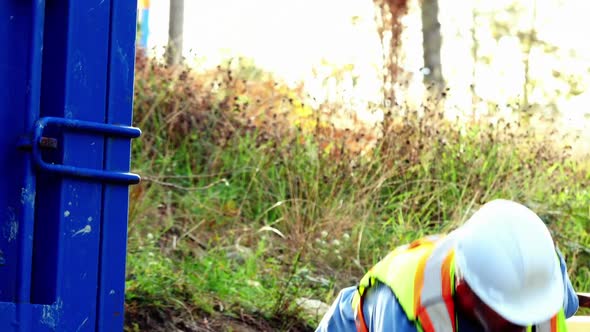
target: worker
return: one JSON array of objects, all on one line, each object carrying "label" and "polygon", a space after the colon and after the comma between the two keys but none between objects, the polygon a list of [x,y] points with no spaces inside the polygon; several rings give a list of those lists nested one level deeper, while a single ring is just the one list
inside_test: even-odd
[{"label": "worker", "polygon": [[563,256],[555,245],[547,227],[535,213],[523,205],[510,200],[496,199],[483,205],[464,225],[445,235],[426,237],[395,249],[369,270],[357,285],[343,289],[321,321],[315,332],[341,331],[440,332],[502,331],[506,332],[517,331],[521,332],[566,331],[565,319],[574,315],[578,308],[578,299],[570,281]]}]

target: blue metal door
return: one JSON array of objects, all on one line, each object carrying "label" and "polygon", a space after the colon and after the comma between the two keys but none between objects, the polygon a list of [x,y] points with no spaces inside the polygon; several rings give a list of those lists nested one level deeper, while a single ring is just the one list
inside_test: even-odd
[{"label": "blue metal door", "polygon": [[137,0],[0,0],[0,7],[0,92],[0,220],[0,331],[122,331],[127,230],[128,185],[139,182],[139,176],[130,173],[130,139],[140,136],[140,131],[131,126]]}]

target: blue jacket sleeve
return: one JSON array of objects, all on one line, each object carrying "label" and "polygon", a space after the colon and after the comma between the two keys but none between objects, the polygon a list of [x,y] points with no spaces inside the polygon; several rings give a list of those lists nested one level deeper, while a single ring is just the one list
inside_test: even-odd
[{"label": "blue jacket sleeve", "polygon": [[[388,287],[382,284],[377,284],[367,292],[364,302],[363,311],[368,330],[371,332],[381,331],[398,332],[416,332],[417,330],[414,324],[410,322],[393,293]],[[342,290],[318,326],[315,332],[356,331],[354,316],[351,303],[357,287],[349,287]]]},{"label": "blue jacket sleeve", "polygon": [[383,284],[378,283],[369,290],[364,301],[363,312],[369,332],[376,331],[409,332],[418,332],[414,323],[410,321],[390,288]]},{"label": "blue jacket sleeve", "polygon": [[563,278],[565,295],[564,298],[564,303],[563,305],[566,317],[569,318],[574,315],[577,311],[579,307],[579,300],[568,275],[566,264],[563,256],[559,249],[556,249],[560,261],[560,265]]},{"label": "blue jacket sleeve", "polygon": [[354,318],[354,314],[352,310],[352,299],[357,287],[348,287],[341,290],[339,294],[329,309],[323,317],[315,332],[324,332],[347,331],[355,332],[356,328]]}]

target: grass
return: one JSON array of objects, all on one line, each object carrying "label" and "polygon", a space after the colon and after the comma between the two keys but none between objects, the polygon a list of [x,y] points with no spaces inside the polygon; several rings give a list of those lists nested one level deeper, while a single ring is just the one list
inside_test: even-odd
[{"label": "grass", "polygon": [[566,258],[572,283],[580,291],[590,291],[590,212],[588,208],[590,175],[587,161],[573,158],[567,149],[554,144],[560,137],[535,134],[524,126],[500,121],[492,125],[484,120],[463,125],[442,118],[439,104],[442,94],[425,101],[420,114],[401,105],[388,109],[381,127],[373,128],[352,117],[353,127],[342,128],[335,125],[344,105],[323,104],[312,110],[299,87],[292,88],[243,61],[228,62],[213,70],[197,73],[185,68],[170,68],[139,56],[137,60],[134,123],[146,133],[133,144],[133,167],[145,180],[131,189],[127,293],[128,331],[141,330],[154,323],[166,330],[175,327],[191,331],[214,330],[239,322],[253,326],[255,330],[312,331],[321,317],[302,312],[297,299],[312,298],[330,303],[341,288],[356,283],[367,269],[393,247],[429,233],[448,231],[466,219],[480,204],[497,197],[514,199],[532,206],[548,224]]}]

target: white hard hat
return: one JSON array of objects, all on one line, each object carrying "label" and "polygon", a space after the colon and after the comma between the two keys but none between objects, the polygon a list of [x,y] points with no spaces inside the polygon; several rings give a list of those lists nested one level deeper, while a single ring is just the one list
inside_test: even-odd
[{"label": "white hard hat", "polygon": [[458,272],[478,297],[492,309],[507,320],[521,326],[533,325],[548,320],[559,311],[564,301],[564,286],[559,263],[554,244],[548,229],[536,214],[521,204],[506,200],[494,200],[484,205],[460,228],[456,231],[457,237],[455,252]]}]

